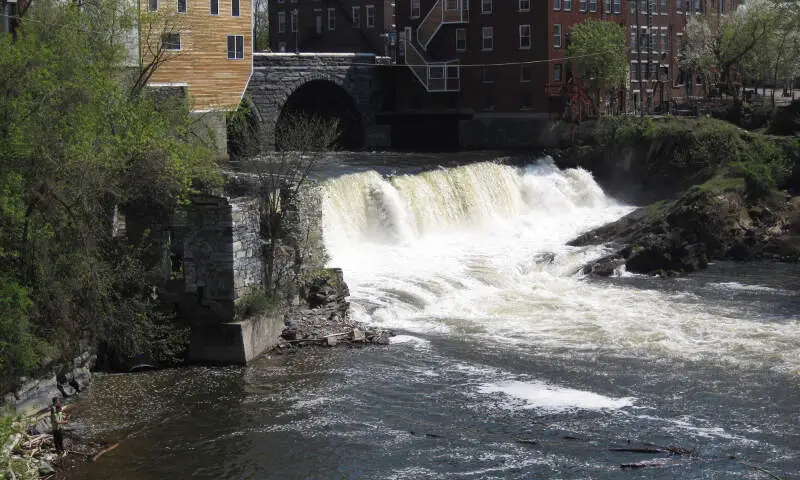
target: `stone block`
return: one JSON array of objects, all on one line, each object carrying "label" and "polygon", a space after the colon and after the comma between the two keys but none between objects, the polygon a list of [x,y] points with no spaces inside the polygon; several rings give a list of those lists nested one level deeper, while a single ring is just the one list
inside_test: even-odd
[{"label": "stone block", "polygon": [[216,324],[197,325],[193,326],[190,340],[189,355],[189,360],[196,363],[219,364],[246,364],[260,355],[265,351],[275,347],[283,330],[283,321],[281,315],[258,315],[246,320],[235,322]]}]

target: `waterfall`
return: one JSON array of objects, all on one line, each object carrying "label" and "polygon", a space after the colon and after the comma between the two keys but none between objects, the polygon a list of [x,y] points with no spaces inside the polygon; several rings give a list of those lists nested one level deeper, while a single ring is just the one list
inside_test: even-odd
[{"label": "waterfall", "polygon": [[407,243],[431,234],[480,229],[495,221],[533,212],[559,213],[585,207],[602,207],[609,201],[587,171],[580,169],[560,171],[548,157],[527,168],[518,168],[494,162],[485,162],[448,169],[438,169],[414,175],[402,175],[385,178],[373,171],[346,175],[327,182],[324,186],[324,227],[329,247],[335,251],[338,245],[366,242],[391,243]]}]

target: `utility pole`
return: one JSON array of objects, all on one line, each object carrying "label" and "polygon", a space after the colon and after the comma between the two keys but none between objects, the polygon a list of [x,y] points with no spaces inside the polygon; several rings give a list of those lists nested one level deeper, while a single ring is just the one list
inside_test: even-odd
[{"label": "utility pole", "polygon": [[10,13],[10,3],[6,0],[2,0],[2,28],[0,31],[5,32],[10,32],[10,23],[9,19]]},{"label": "utility pole", "polygon": [[293,18],[293,24],[295,32],[295,53],[299,55],[299,12],[297,8],[296,8],[291,11]]}]

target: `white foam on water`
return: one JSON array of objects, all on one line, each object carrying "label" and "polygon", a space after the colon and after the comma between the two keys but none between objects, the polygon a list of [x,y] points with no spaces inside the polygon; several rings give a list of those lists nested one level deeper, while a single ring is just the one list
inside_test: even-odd
[{"label": "white foam on water", "polygon": [[323,221],[325,243],[333,266],[342,267],[350,289],[355,318],[373,325],[403,330],[414,336],[443,335],[501,342],[527,350],[534,344],[540,352],[569,351],[571,355],[606,353],[614,356],[709,361],[788,372],[800,370],[800,317],[779,322],[747,316],[723,303],[707,309],[692,297],[604,282],[592,282],[577,273],[585,263],[609,252],[605,247],[570,247],[565,244],[587,230],[611,222],[634,209],[606,196],[588,172],[580,169],[558,170],[549,158],[523,169],[494,163],[483,163],[385,179],[375,171],[343,176],[324,183]]},{"label": "white foam on water", "polygon": [[503,404],[506,409],[540,409],[552,412],[558,412],[575,409],[591,410],[619,409],[632,406],[635,399],[633,397],[613,398],[586,391],[554,386],[541,382],[508,381],[501,383],[488,383],[481,385],[477,388],[478,393],[486,394],[501,393],[508,397],[510,401]]}]

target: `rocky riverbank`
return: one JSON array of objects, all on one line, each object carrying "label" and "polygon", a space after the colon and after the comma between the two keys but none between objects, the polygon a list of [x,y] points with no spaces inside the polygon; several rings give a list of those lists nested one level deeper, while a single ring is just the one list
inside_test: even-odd
[{"label": "rocky riverbank", "polygon": [[710,119],[688,120],[667,118],[655,121],[646,118],[617,120],[596,126],[595,149],[581,144],[572,153],[572,162],[590,168],[614,190],[627,189],[633,200],[657,201],[635,211],[618,221],[586,233],[569,243],[574,246],[608,244],[614,252],[585,266],[584,273],[609,276],[624,266],[628,272],[650,274],[673,274],[688,273],[704,268],[712,260],[773,260],[793,262],[800,260],[800,177],[800,140],[795,137],[773,137],[743,131],[727,123]]},{"label": "rocky riverbank", "polygon": [[358,346],[368,344],[387,345],[392,332],[369,327],[352,319],[349,313],[349,289],[344,280],[341,269],[320,269],[302,286],[299,298],[299,304],[288,309],[284,316],[284,329],[276,351],[280,353],[290,352],[297,348],[312,346]]}]

